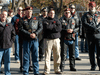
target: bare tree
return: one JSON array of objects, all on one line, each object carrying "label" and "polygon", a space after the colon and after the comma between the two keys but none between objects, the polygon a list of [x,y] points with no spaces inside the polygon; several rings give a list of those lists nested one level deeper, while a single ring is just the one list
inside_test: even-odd
[{"label": "bare tree", "polygon": [[53,4],[52,6],[54,6],[55,12],[57,16],[60,14],[61,9],[63,5],[63,4],[62,0],[52,0]]},{"label": "bare tree", "polygon": [[24,0],[25,7],[26,7],[31,5],[31,1],[33,0]]},{"label": "bare tree", "polygon": [[17,0],[12,0],[12,9],[14,10],[15,14],[17,13],[17,9],[22,3],[23,1],[25,6],[26,7],[31,5],[31,0],[18,0],[18,2],[15,1]]},{"label": "bare tree", "polygon": [[0,0],[0,2],[1,4],[2,0]]}]

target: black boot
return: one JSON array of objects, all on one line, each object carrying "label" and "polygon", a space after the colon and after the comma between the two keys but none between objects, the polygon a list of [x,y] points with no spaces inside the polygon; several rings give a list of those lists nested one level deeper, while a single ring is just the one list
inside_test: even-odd
[{"label": "black boot", "polygon": [[70,67],[70,71],[75,71],[77,70],[73,67]]},{"label": "black boot", "polygon": [[0,71],[0,73],[3,73],[3,71]]},{"label": "black boot", "polygon": [[69,62],[70,60],[70,71],[76,71],[75,66],[75,59],[74,58],[70,58]]},{"label": "black boot", "polygon": [[39,61],[43,61],[43,58],[41,57],[40,56]]},{"label": "black boot", "polygon": [[29,68],[30,73],[31,72],[33,71],[33,70],[31,66]]},{"label": "black boot", "polygon": [[96,67],[97,66],[93,66],[93,68],[92,66],[90,70],[92,71],[95,71]]},{"label": "black boot", "polygon": [[64,70],[64,66],[62,65],[60,65],[61,72],[65,71]]},{"label": "black boot", "polygon": [[60,69],[62,73],[64,70],[65,65],[65,61],[62,61],[60,65]]},{"label": "black boot", "polygon": [[20,68],[20,72],[23,72],[23,68],[21,66]]}]

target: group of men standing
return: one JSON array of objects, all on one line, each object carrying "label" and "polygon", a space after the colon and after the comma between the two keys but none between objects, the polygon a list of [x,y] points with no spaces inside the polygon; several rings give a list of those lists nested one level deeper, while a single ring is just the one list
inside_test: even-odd
[{"label": "group of men standing", "polygon": [[[55,74],[60,74],[64,71],[66,50],[64,48],[64,43],[68,46],[69,50],[69,57],[70,67],[70,71],[76,71],[75,64],[75,54],[74,56],[75,50],[75,36],[80,29],[81,28],[83,27],[84,28],[86,32],[86,36],[88,43],[89,49],[89,53],[91,68],[92,71],[96,69],[95,56],[94,54],[95,50],[95,45],[97,49],[97,62],[100,72],[100,51],[99,53],[100,45],[100,25],[99,16],[97,12],[96,14],[96,5],[93,1],[89,3],[89,11],[84,14],[80,20],[75,12],[71,11],[71,9],[75,9],[75,7],[74,5],[70,5],[70,7],[64,9],[64,15],[59,19],[57,19],[55,15],[55,11],[53,8],[53,7],[46,9],[48,8],[43,8],[42,11],[42,16],[38,17],[34,17],[32,16],[33,10],[32,12],[33,8],[31,7],[27,7],[24,9],[23,9],[20,7],[16,10],[18,10],[18,14],[13,17],[11,21],[11,23],[8,23],[6,17],[7,19],[7,11],[2,11],[0,22],[0,35],[1,33],[0,40],[0,63],[1,63],[2,59],[3,55],[4,56],[5,74],[6,75],[11,75],[10,70],[10,55],[12,44],[14,41],[15,43],[15,49],[19,48],[20,54],[16,52],[15,51],[16,55],[15,59],[18,63],[20,60],[20,70],[24,72],[23,73],[24,75],[28,75],[29,71],[29,66],[31,61],[30,57],[32,57],[32,63],[34,74],[35,75],[39,75],[39,61],[40,59],[40,61],[43,60],[43,56],[45,52],[45,62],[44,71],[43,75],[49,74],[50,72],[50,62],[51,52],[53,49],[54,65],[54,70]],[[38,61],[38,48],[39,46],[39,59]],[[16,56],[20,56],[20,58],[18,57]],[[1,68],[1,64],[0,65],[0,69]],[[19,50],[14,50],[17,51]],[[23,14],[22,13],[23,10]],[[16,31],[16,35],[15,33]],[[18,39],[19,37],[19,41]],[[19,42],[19,46],[18,44]]]}]

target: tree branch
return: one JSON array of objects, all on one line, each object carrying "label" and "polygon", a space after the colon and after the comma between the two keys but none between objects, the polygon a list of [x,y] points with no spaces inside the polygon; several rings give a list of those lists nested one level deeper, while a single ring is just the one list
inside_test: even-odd
[{"label": "tree branch", "polygon": [[18,0],[17,6],[15,7],[19,7],[23,0]]},{"label": "tree branch", "polygon": [[59,10],[61,10],[62,4],[63,6],[62,0],[60,0],[60,5]]},{"label": "tree branch", "polygon": [[29,5],[27,0],[24,0],[25,6],[25,7],[29,6]]},{"label": "tree branch", "polygon": [[31,1],[33,0],[29,0],[29,5],[31,5]]}]

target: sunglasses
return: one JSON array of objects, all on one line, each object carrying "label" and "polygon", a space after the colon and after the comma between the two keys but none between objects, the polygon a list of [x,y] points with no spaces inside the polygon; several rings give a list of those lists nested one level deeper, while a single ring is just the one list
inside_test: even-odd
[{"label": "sunglasses", "polygon": [[90,7],[94,7],[92,4]]},{"label": "sunglasses", "polygon": [[44,11],[42,12],[46,12],[48,11]]},{"label": "sunglasses", "polygon": [[74,9],[76,8],[72,8],[70,9]]},{"label": "sunglasses", "polygon": [[70,13],[71,12],[66,12],[66,14]]},{"label": "sunglasses", "polygon": [[19,9],[18,11],[23,11]]}]

